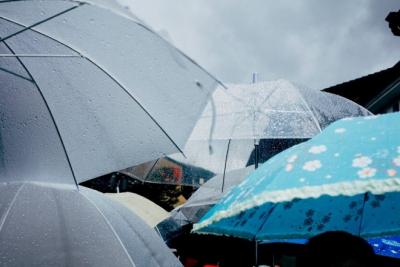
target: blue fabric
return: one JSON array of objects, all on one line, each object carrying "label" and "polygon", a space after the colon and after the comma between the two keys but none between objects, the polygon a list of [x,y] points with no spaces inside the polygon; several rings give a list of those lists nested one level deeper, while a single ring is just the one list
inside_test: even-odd
[{"label": "blue fabric", "polygon": [[342,230],[365,237],[400,233],[400,196],[398,192],[400,188],[400,113],[393,113],[379,116],[345,119],[334,123],[313,139],[282,152],[265,163],[252,173],[239,185],[233,189],[194,226],[195,232],[229,235],[258,240],[279,238],[305,238],[329,230]]},{"label": "blue fabric", "polygon": [[[373,247],[375,253],[379,255],[396,258],[400,258],[400,236],[387,236],[389,237],[371,238],[367,239],[368,243]],[[277,242],[284,243],[305,244],[307,243],[307,239],[287,239],[283,240],[267,240],[260,243],[260,244],[277,243]]]}]

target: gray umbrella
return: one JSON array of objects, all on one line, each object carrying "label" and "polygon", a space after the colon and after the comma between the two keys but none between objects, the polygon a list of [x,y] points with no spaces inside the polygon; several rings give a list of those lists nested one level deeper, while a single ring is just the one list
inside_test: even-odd
[{"label": "gray umbrella", "polygon": [[26,182],[0,183],[0,266],[116,266],[155,267],[163,266],[167,267],[182,266],[179,262],[153,230],[133,213],[118,203],[95,191],[82,187],[78,191],[75,185]]},{"label": "gray umbrella", "polygon": [[105,1],[79,1],[57,0],[29,1],[0,1],[0,160],[2,180],[19,180],[27,179],[41,181],[66,181],[73,176],[78,183],[113,171],[118,170],[168,154],[181,151],[217,82],[213,77],[125,10]]}]

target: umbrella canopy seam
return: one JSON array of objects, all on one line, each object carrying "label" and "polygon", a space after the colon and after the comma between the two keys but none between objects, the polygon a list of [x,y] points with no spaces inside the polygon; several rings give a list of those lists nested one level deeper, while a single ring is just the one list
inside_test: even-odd
[{"label": "umbrella canopy seam", "polygon": [[15,76],[28,81],[33,83],[33,81],[32,80],[21,75],[11,71],[1,67],[0,66],[0,70],[7,73]]},{"label": "umbrella canopy seam", "polygon": [[95,208],[100,214],[110,229],[114,236],[117,240],[121,246],[124,252],[128,258],[133,267],[137,267],[136,266],[127,249],[118,235],[115,230],[111,223],[109,221],[104,214],[92,200],[91,200],[85,195],[81,193],[80,193],[89,203],[95,207]]},{"label": "umbrella canopy seam", "polygon": [[9,205],[6,211],[1,219],[0,226],[0,232],[1,232],[6,221],[8,217],[9,213],[13,206],[20,192],[25,185],[26,184],[22,184],[18,189]]},{"label": "umbrella canopy seam", "polygon": [[[166,131],[156,120],[149,112],[140,102],[140,101],[135,98],[125,87],[121,82],[120,82],[106,70],[91,59],[79,51],[49,35],[35,29],[29,29],[56,42],[79,54],[81,57],[85,59],[91,63],[99,69],[119,86],[130,98],[136,102],[139,106],[149,117],[156,125],[165,135],[184,157],[186,157],[183,151],[173,140]],[[26,26],[17,22],[4,17],[0,16],[0,18],[20,26],[25,27],[27,27]]]},{"label": "umbrella canopy seam", "polygon": [[74,6],[72,7],[62,11],[44,19],[32,24],[29,26],[24,26],[24,28],[20,30],[8,35],[8,36],[1,38],[0,37],[0,42],[4,41],[10,38],[26,31],[33,28],[34,27],[44,23],[62,15],[63,15],[75,9],[84,4],[85,3],[81,3],[77,6]]},{"label": "umbrella canopy seam", "polygon": [[[46,107],[48,111],[55,128],[64,152],[70,169],[76,186],[79,191],[78,183],[69,156],[58,126],[48,103],[45,97],[44,96],[42,91],[32,75],[28,69],[25,65],[21,60],[21,59],[17,57],[18,61],[30,77],[31,81],[34,85],[38,91],[40,95],[43,100]],[[4,41],[2,41],[8,49],[9,49],[11,53],[15,54],[12,48]]]},{"label": "umbrella canopy seam", "polygon": [[318,121],[315,117],[315,116],[310,107],[306,101],[300,91],[299,94],[300,98],[307,108],[309,109],[311,116],[316,124],[316,127],[317,125],[319,131],[322,132],[321,126],[320,125]]}]

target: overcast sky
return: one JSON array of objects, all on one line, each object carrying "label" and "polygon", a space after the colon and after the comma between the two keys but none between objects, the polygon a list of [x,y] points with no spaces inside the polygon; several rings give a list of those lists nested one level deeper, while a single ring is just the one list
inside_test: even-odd
[{"label": "overcast sky", "polygon": [[314,0],[183,0],[123,0],[137,16],[141,18],[156,30],[165,35],[179,48],[224,82],[229,83],[247,83],[251,81],[252,72],[259,72],[259,80],[271,80],[283,78],[310,88],[321,89],[393,66],[400,58],[400,37],[393,36],[384,19],[389,11],[400,9],[400,0],[332,0],[328,1]]}]

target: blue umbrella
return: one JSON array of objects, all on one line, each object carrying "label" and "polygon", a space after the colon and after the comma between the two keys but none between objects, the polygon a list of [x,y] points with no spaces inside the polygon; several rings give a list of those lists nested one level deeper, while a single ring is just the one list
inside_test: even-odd
[{"label": "blue umbrella", "polygon": [[313,235],[330,230],[341,230],[365,237],[389,235],[400,233],[400,175],[400,112],[385,115],[360,118],[348,118],[334,123],[313,139],[280,153],[264,164],[230,192],[194,226],[194,232],[226,235],[258,240],[275,239],[307,238]]},{"label": "blue umbrella", "polygon": [[[375,253],[379,255],[395,258],[400,258],[400,236],[391,236],[387,237],[371,238],[367,239],[368,243],[373,247]],[[274,243],[282,243],[305,244],[307,243],[307,239],[291,239],[289,240],[267,240],[260,243],[260,245]]]}]

